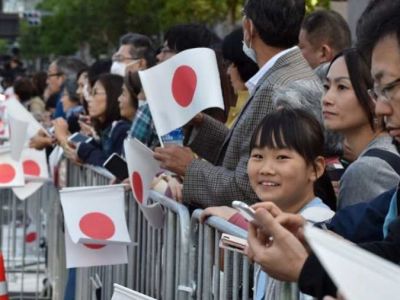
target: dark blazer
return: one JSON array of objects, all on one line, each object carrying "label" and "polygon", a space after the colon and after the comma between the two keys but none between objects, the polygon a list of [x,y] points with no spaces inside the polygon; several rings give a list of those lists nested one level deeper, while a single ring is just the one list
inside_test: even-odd
[{"label": "dark blazer", "polygon": [[299,49],[295,48],[279,58],[260,80],[249,100],[243,108],[234,126],[229,130],[224,124],[205,115],[203,124],[196,129],[197,133],[189,145],[198,155],[207,160],[195,159],[187,168],[183,186],[183,197],[185,203],[198,207],[203,207],[221,205],[230,205],[232,200],[241,200],[250,204],[258,201],[257,197],[250,186],[247,171],[247,164],[249,157],[249,146],[251,137],[256,127],[265,116],[274,110],[272,99],[275,90],[297,80],[312,80],[317,84],[321,84],[303,57]]},{"label": "dark blazer", "polygon": [[[308,258],[303,266],[298,283],[299,287],[302,292],[321,299],[326,295],[336,296],[336,287],[325,270],[323,268],[315,254],[311,254]],[[388,236],[383,241],[379,241],[361,244],[359,246],[398,265],[400,262],[400,217],[399,217],[390,224]],[[355,286],[358,283],[354,282]]]},{"label": "dark blazer", "polygon": [[121,154],[123,150],[123,142],[126,137],[131,124],[129,121],[121,120],[116,123],[111,129],[109,133],[99,142],[93,141],[89,143],[84,143],[80,144],[79,148],[77,153],[79,158],[86,164],[97,166],[102,166],[109,156],[113,153]]}]

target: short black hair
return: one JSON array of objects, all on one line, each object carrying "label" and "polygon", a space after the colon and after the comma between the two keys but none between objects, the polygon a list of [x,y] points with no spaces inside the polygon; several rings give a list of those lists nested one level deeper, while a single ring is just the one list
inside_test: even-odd
[{"label": "short black hair", "polygon": [[98,122],[98,120],[93,120],[94,127],[98,132],[101,130],[106,128],[111,125],[113,121],[117,121],[121,118],[118,99],[122,92],[123,77],[118,75],[112,74],[101,74],[95,82],[99,81],[104,88],[106,93],[106,114],[105,121],[102,123]]},{"label": "short black hair", "polygon": [[312,46],[316,46],[325,40],[334,50],[337,53],[351,46],[351,34],[349,26],[343,17],[338,13],[332,10],[325,10],[318,10],[310,14],[304,18],[301,28],[307,32],[308,40]]},{"label": "short black hair", "polygon": [[14,92],[18,97],[21,102],[25,102],[31,99],[34,94],[34,87],[30,79],[26,77],[23,77],[16,80],[13,85],[14,91]]},{"label": "short black hair", "polygon": [[156,63],[156,53],[154,48],[153,43],[150,38],[145,35],[137,33],[127,33],[120,38],[120,45],[128,45],[132,46],[130,49],[130,55],[134,58],[145,58],[147,65],[147,67],[153,67]]},{"label": "short black hair", "polygon": [[362,54],[355,48],[350,48],[344,50],[336,55],[333,59],[327,71],[328,73],[333,63],[339,58],[343,57],[345,61],[346,66],[348,70],[350,80],[354,91],[357,98],[358,102],[367,116],[369,123],[372,129],[374,129],[374,106],[373,102],[368,93],[368,89],[373,88],[373,80],[370,71],[369,66]]},{"label": "short black hair", "polygon": [[357,48],[361,51],[368,62],[370,64],[372,50],[380,40],[390,35],[396,36],[400,47],[400,1],[386,0],[372,0],[364,11],[357,24]]},{"label": "short black hair", "polygon": [[226,36],[223,40],[222,45],[222,52],[224,59],[225,59],[233,63],[237,68],[240,76],[243,82],[247,82],[259,69],[258,65],[246,56],[242,50],[243,32],[242,28],[237,28]]},{"label": "short black hair", "polygon": [[248,0],[245,5],[243,11],[246,17],[252,21],[262,41],[269,46],[281,48],[288,48],[298,44],[298,37],[301,25],[305,12],[305,0]]},{"label": "short black hair", "polygon": [[250,152],[255,148],[262,148],[267,147],[273,149],[280,149],[287,148],[298,152],[305,160],[309,164],[314,164],[315,159],[319,156],[323,156],[324,146],[324,134],[321,125],[317,119],[303,109],[282,108],[268,114],[259,124],[253,134],[250,144]]},{"label": "short black hair", "polygon": [[112,62],[110,59],[100,59],[102,60],[98,60],[91,65],[88,69],[88,81],[91,88],[94,84],[97,80],[99,76],[103,74],[110,73]]},{"label": "short black hair", "polygon": [[203,47],[214,48],[220,41],[217,35],[210,30],[204,25],[195,23],[189,24],[181,24],[174,26],[169,29],[165,35],[164,41],[166,41],[169,48],[174,51],[178,53],[185,50],[194,48]]}]

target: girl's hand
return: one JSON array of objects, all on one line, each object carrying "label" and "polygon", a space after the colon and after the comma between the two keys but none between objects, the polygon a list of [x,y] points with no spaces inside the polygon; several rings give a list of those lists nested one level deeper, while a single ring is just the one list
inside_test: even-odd
[{"label": "girl's hand", "polygon": [[213,207],[209,207],[205,209],[202,213],[200,217],[200,223],[204,223],[207,218],[211,216],[215,216],[228,220],[234,215],[239,212],[237,210],[231,207],[227,206],[217,206]]},{"label": "girl's hand", "polygon": [[79,124],[81,129],[81,133],[87,136],[89,136],[96,137],[96,133],[93,127],[92,126],[85,123],[81,121],[78,121]]},{"label": "girl's hand", "polygon": [[269,202],[260,202],[255,204],[251,206],[254,210],[257,210],[258,208],[262,208],[267,210],[273,217],[276,217],[282,214],[282,212],[280,208],[275,204],[273,202],[267,201]]}]

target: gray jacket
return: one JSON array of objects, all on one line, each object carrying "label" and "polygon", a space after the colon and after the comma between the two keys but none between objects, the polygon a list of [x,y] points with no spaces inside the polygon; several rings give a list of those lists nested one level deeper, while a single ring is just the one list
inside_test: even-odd
[{"label": "gray jacket", "polygon": [[393,144],[391,136],[381,136],[370,142],[360,155],[358,159],[353,162],[346,170],[342,176],[340,183],[338,209],[361,202],[366,202],[389,190],[397,185],[400,181],[400,177],[386,161],[378,157],[363,156],[369,149],[381,149],[399,155],[396,148]]}]

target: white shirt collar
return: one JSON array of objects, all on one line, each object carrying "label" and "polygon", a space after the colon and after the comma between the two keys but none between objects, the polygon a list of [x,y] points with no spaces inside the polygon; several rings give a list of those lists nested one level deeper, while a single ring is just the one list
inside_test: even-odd
[{"label": "white shirt collar", "polygon": [[269,70],[272,68],[278,59],[287,53],[298,47],[296,46],[293,47],[280,52],[275,55],[263,65],[255,75],[248,80],[245,84],[249,91],[250,95],[253,94],[254,90],[258,83],[261,79],[267,72]]}]

